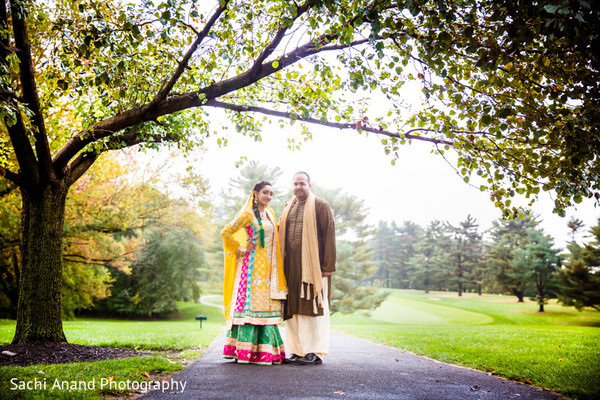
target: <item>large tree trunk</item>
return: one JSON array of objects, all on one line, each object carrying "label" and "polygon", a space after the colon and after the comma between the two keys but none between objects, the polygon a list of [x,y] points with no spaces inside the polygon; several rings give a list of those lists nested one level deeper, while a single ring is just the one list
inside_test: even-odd
[{"label": "large tree trunk", "polygon": [[62,324],[61,296],[62,282],[62,244],[65,204],[68,188],[63,184],[38,186],[36,190],[21,189],[23,203],[22,222],[21,269],[19,289],[19,298],[16,330],[13,343],[43,341],[66,342]]},{"label": "large tree trunk", "polygon": [[516,290],[513,290],[513,294],[518,297],[518,301],[519,303],[523,303],[524,301],[524,293]]}]

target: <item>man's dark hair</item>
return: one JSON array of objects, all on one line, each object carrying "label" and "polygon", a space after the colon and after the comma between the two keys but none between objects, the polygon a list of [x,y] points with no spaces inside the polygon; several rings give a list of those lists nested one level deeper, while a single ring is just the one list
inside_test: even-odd
[{"label": "man's dark hair", "polygon": [[299,171],[295,173],[294,176],[301,174],[305,175],[307,177],[308,183],[309,185],[310,183],[310,178],[309,174],[303,171]]}]

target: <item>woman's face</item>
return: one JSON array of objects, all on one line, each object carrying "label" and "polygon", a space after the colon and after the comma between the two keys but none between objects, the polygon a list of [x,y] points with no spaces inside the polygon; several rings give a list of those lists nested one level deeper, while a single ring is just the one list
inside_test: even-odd
[{"label": "woman's face", "polygon": [[257,203],[259,206],[263,206],[264,207],[268,206],[273,197],[273,189],[271,185],[266,185],[259,190],[256,195]]}]

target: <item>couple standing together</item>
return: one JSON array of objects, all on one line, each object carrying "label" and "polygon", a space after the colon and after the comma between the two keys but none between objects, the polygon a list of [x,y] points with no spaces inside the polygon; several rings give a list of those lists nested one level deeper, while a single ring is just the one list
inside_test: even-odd
[{"label": "couple standing together", "polygon": [[[302,364],[320,364],[329,349],[329,309],[331,274],[335,271],[336,250],[334,221],[329,205],[312,194],[309,174],[298,171],[293,177],[293,192],[295,196],[285,207],[278,226],[274,211],[268,206],[274,194],[270,182],[262,181],[255,185],[247,203],[221,233],[224,242],[225,258],[224,285],[224,304],[228,330],[225,338],[224,357],[242,363],[265,364],[295,363]],[[284,345],[277,325],[285,319],[287,348],[292,357],[285,358]]]}]

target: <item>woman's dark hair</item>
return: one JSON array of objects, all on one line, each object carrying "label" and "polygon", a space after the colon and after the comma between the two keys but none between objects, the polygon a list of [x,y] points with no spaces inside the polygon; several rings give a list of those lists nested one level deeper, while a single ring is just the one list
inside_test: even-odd
[{"label": "woman's dark hair", "polygon": [[255,193],[253,204],[253,209],[254,213],[257,218],[260,227],[259,232],[261,245],[264,249],[264,230],[260,216],[256,196],[265,186],[272,186],[270,182],[266,181],[260,181],[254,185],[253,190]]},{"label": "woman's dark hair", "polygon": [[263,180],[263,181],[258,182],[254,185],[253,190],[254,191],[258,193],[264,187],[268,185],[268,186],[272,186],[270,182],[266,181]]},{"label": "woman's dark hair", "polygon": [[253,210],[260,224],[262,223],[260,218],[256,196],[265,186],[272,186],[270,182],[266,181],[262,181],[258,182],[254,185],[253,190],[255,192],[255,196],[253,204]]}]

